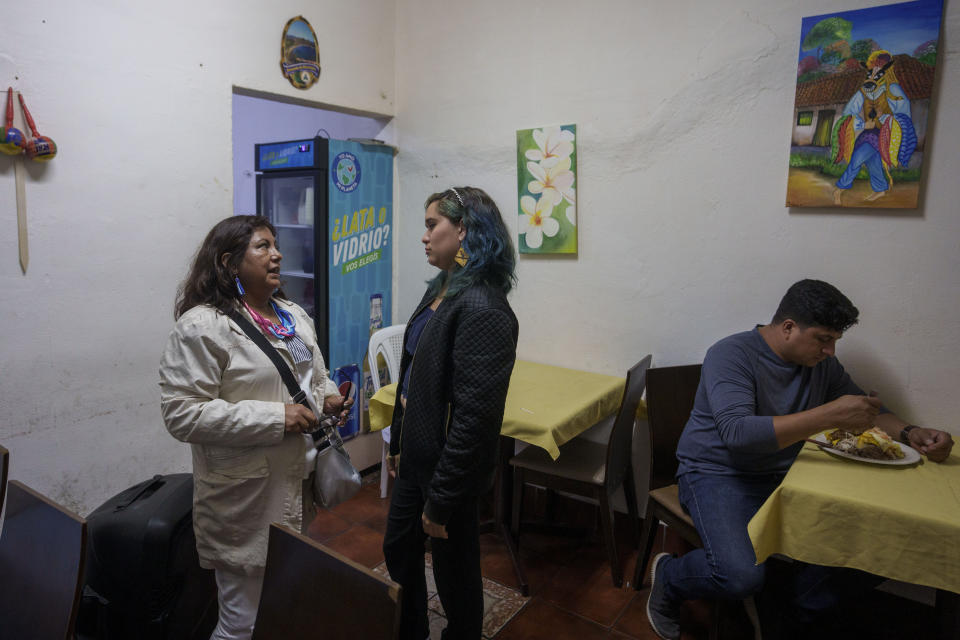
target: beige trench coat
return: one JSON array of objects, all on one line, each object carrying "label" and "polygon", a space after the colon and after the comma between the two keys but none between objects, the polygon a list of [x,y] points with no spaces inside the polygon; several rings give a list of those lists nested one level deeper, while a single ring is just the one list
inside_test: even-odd
[{"label": "beige trench coat", "polygon": [[[274,521],[301,532],[303,524],[303,490],[307,448],[313,445],[309,435],[284,431],[284,404],[293,402],[275,366],[262,351],[232,320],[208,306],[197,306],[182,315],[169,337],[160,366],[161,408],[166,427],[175,438],[191,444],[194,478],[194,503],[193,520],[201,566],[251,575],[262,573],[266,557],[269,524]],[[294,315],[297,333],[313,353],[312,395],[317,405],[322,407],[324,397],[338,395],[337,386],[329,380],[313,329],[313,322],[298,305],[285,301],[274,300]],[[293,361],[282,340],[267,336],[293,368]],[[312,512],[312,499],[307,495],[307,504]]]}]

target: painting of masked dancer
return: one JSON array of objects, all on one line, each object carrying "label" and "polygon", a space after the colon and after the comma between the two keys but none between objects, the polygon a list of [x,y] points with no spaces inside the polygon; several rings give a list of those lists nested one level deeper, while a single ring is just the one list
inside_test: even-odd
[{"label": "painting of masked dancer", "polygon": [[927,138],[927,116],[931,106],[943,0],[922,0],[804,18],[802,20],[786,205],[792,207],[860,207],[917,208],[921,173]]}]

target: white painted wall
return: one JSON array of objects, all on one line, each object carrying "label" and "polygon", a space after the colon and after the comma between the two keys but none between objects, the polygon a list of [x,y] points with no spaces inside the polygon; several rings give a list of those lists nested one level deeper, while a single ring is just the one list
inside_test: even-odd
[{"label": "white painted wall", "polygon": [[[397,119],[401,205],[398,318],[408,317],[430,273],[420,246],[422,202],[429,193],[468,183],[490,191],[514,231],[517,219],[515,130],[570,122],[578,124],[578,258],[520,257],[518,288],[511,300],[520,322],[519,357],[594,371],[621,373],[648,351],[659,365],[700,362],[707,347],[719,338],[769,320],[787,286],[804,276],[834,282],[860,308],[862,320],[841,342],[838,355],[862,386],[879,390],[886,403],[906,419],[960,432],[956,398],[960,357],[960,182],[960,129],[953,121],[960,96],[960,54],[950,43],[960,38],[960,5],[946,3],[930,143],[925,158],[926,181],[920,210],[789,210],[784,205],[801,18],[837,9],[831,1],[746,0],[651,2],[554,0],[465,2],[397,0]],[[883,1],[848,0],[844,10],[876,5]]]},{"label": "white painted wall", "polygon": [[[20,479],[83,515],[128,485],[156,474],[189,470],[189,449],[166,434],[160,417],[157,368],[160,354],[172,324],[172,301],[189,259],[209,227],[233,210],[231,115],[232,86],[314,101],[318,104],[389,115],[393,112],[395,6],[392,0],[294,2],[290,0],[132,3],[115,0],[81,3],[64,0],[47,0],[4,7],[5,36],[0,44],[0,79],[22,91],[41,131],[59,143],[59,156],[47,166],[31,165],[27,191],[31,260],[26,276],[18,266],[12,161],[0,157],[0,290],[4,299],[0,311],[0,442],[11,451],[11,478]],[[279,73],[280,38],[285,21],[301,13],[316,29],[323,71],[319,83],[307,91],[295,90]]]},{"label": "white painted wall", "polygon": [[[152,474],[188,470],[188,449],[165,433],[159,416],[156,368],[172,319],[172,299],[190,256],[211,224],[232,212],[231,102],[233,86],[314,101],[319,105],[397,116],[399,250],[397,321],[409,314],[429,274],[420,249],[422,202],[430,192],[468,182],[488,189],[516,229],[515,129],[549,124],[578,123],[580,252],[576,259],[521,258],[519,288],[512,300],[521,322],[520,357],[599,371],[622,372],[648,350],[659,364],[694,362],[719,337],[768,319],[785,287],[803,275],[831,280],[854,299],[864,319],[841,343],[841,357],[862,384],[877,389],[907,420],[952,427],[955,433],[960,285],[960,218],[957,214],[960,129],[950,122],[960,89],[960,59],[947,45],[960,35],[960,7],[947,3],[922,205],[918,211],[790,210],[783,208],[800,18],[835,9],[835,3],[744,0],[653,2],[366,0],[362,3],[216,0],[141,5],[109,0],[92,3],[46,0],[7,6],[0,52],[0,77],[23,91],[42,131],[57,140],[61,153],[48,167],[29,166],[30,271],[22,276],[17,261],[12,162],[0,157],[0,293],[0,441],[12,451],[12,475],[83,514],[119,490]],[[278,74],[279,38],[284,21],[299,13],[310,19],[319,36],[323,76],[308,92],[294,89]],[[852,0],[844,9],[881,3]]]}]

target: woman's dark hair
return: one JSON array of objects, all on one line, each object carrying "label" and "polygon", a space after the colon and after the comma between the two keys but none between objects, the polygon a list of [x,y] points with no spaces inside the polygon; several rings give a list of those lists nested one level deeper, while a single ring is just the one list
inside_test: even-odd
[{"label": "woman's dark hair", "polygon": [[[175,320],[195,306],[206,304],[226,313],[240,297],[235,280],[235,274],[243,260],[253,233],[259,229],[268,229],[276,238],[276,230],[267,218],[260,216],[240,215],[226,218],[217,223],[208,233],[195,255],[188,274],[178,288],[174,311]],[[226,253],[231,254],[226,266],[221,263],[221,257]],[[274,295],[280,298],[287,298],[279,288]]]},{"label": "woman's dark hair", "polygon": [[834,286],[821,280],[804,279],[791,286],[782,299],[772,322],[774,324],[779,324],[790,318],[803,328],[814,327],[822,327],[842,333],[857,323],[859,312],[849,299]]},{"label": "woman's dark hair", "polygon": [[442,192],[433,194],[426,199],[425,208],[437,201],[439,212],[455,224],[462,223],[467,232],[461,246],[468,256],[466,266],[455,266],[447,284],[448,273],[444,270],[429,282],[429,293],[436,296],[447,283],[446,297],[453,297],[472,284],[483,283],[507,293],[511,290],[516,281],[515,268],[516,259],[510,234],[495,203],[489,195],[479,188],[469,187],[458,187]]}]

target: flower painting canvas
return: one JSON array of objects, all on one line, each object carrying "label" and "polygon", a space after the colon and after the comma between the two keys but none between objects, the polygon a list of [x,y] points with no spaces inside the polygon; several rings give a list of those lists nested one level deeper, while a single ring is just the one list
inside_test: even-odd
[{"label": "flower painting canvas", "polygon": [[517,131],[518,198],[519,202],[518,248],[521,254],[577,254],[576,181],[576,125],[563,125]]},{"label": "flower painting canvas", "polygon": [[801,27],[786,206],[917,208],[920,180],[928,138],[927,121],[932,100],[943,0],[921,0],[857,10],[844,11],[804,18]]}]

